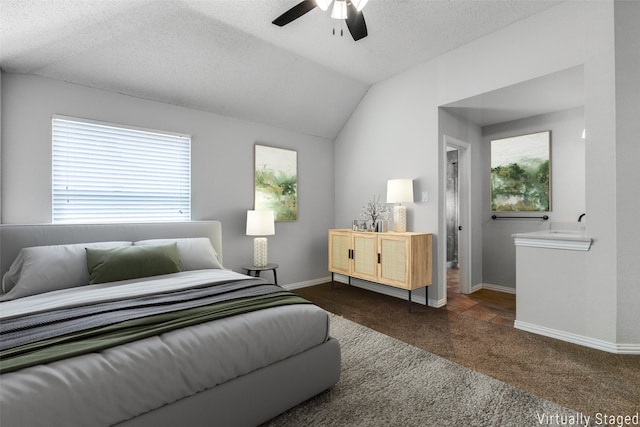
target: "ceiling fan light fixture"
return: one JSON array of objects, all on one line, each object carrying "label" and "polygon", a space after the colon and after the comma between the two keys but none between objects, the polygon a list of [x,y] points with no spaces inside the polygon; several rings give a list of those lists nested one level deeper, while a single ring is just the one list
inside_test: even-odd
[{"label": "ceiling fan light fixture", "polygon": [[331,17],[335,19],[347,19],[347,1],[345,0],[335,0],[332,12]]},{"label": "ceiling fan light fixture", "polygon": [[323,11],[327,11],[330,5],[333,0],[316,0],[316,3],[319,8]]},{"label": "ceiling fan light fixture", "polygon": [[[360,10],[367,4],[367,0],[304,0],[289,9],[272,21],[273,24],[281,27],[286,25],[318,7],[322,10],[327,10],[333,4],[331,15],[332,19],[342,20],[346,26],[354,41],[357,41],[368,36],[367,28],[363,14]],[[341,36],[344,32],[344,24],[340,30]],[[334,27],[333,34],[335,35],[336,31]]]},{"label": "ceiling fan light fixture", "polygon": [[352,3],[355,7],[358,12],[362,11],[362,10],[365,6],[367,4],[368,0],[351,0]]}]

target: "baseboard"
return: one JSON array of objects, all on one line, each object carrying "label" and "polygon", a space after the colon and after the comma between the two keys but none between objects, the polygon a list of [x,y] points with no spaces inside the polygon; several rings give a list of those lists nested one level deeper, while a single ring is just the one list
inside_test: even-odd
[{"label": "baseboard", "polygon": [[624,344],[614,343],[554,329],[516,320],[514,323],[514,327],[521,330],[549,337],[595,349],[617,354],[640,355],[640,344]]},{"label": "baseboard", "polygon": [[330,276],[326,277],[300,282],[283,285],[282,286],[284,289],[291,290],[303,288],[318,285],[332,281]]},{"label": "baseboard", "polygon": [[[383,285],[354,278],[351,278],[351,285],[376,292],[406,300],[408,300],[408,291],[397,288]],[[331,281],[331,276],[300,282],[283,285],[281,286],[288,290],[293,290],[326,283]],[[421,304],[436,308],[442,307],[446,305],[446,299],[437,300],[429,299],[423,296],[414,294],[412,296],[412,301]],[[335,274],[334,280],[341,283],[348,284],[350,279],[346,276]]]},{"label": "baseboard", "polygon": [[[355,278],[351,278],[351,285],[386,295],[406,300],[408,300],[408,291],[402,289],[384,285]],[[427,299],[427,297],[420,295],[416,295],[414,291],[412,294],[412,302],[436,308],[442,307],[446,304],[446,300],[439,300]],[[333,279],[337,282],[348,284],[350,279],[346,276],[335,274]]]},{"label": "baseboard", "polygon": [[447,302],[446,298],[438,300],[428,299],[429,303],[428,306],[431,307],[436,308],[440,308],[446,306]]},{"label": "baseboard", "polygon": [[478,283],[480,284],[472,285],[470,289],[470,293],[473,293],[480,290],[484,288],[483,283]]},{"label": "baseboard", "polygon": [[472,287],[471,292],[475,292],[477,290],[481,289],[485,289],[506,293],[512,294],[516,294],[516,290],[515,288],[498,285],[496,285],[488,283],[482,283]]}]

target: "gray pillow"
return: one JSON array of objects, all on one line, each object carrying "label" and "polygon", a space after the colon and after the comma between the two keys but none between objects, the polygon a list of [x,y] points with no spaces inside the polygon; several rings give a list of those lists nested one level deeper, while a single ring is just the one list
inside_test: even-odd
[{"label": "gray pillow", "polygon": [[205,269],[223,269],[222,263],[211,242],[208,237],[195,237],[197,238],[152,239],[148,240],[136,241],[133,245],[162,245],[176,242],[180,256],[180,264],[182,271]]},{"label": "gray pillow", "polygon": [[3,290],[7,294],[0,296],[0,301],[9,300],[52,291],[88,285],[90,277],[87,269],[86,248],[105,248],[131,246],[133,242],[121,241],[112,241],[110,242],[101,242],[31,247],[23,248],[3,278],[2,284]]},{"label": "gray pillow", "polygon": [[86,248],[87,265],[90,277],[90,284],[95,284],[173,273],[181,271],[179,254],[176,243],[165,245],[133,246],[110,248],[111,249]]}]

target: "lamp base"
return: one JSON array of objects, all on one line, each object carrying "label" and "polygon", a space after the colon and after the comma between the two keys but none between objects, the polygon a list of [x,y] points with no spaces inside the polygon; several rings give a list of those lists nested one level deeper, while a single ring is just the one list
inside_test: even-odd
[{"label": "lamp base", "polygon": [[393,212],[393,232],[406,232],[406,227],[407,223],[406,218],[406,207],[401,205],[395,205]]},{"label": "lamp base", "polygon": [[268,264],[267,257],[267,238],[263,237],[255,237],[254,240],[254,267],[264,267]]}]

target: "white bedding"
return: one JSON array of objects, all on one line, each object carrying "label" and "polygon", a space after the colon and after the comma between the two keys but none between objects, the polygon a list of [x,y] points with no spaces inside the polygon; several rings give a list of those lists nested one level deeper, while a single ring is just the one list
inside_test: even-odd
[{"label": "white bedding", "polygon": [[[329,319],[325,311],[312,304],[298,304],[247,313],[174,331],[103,351],[5,374],[0,377],[0,426],[70,426],[111,425],[225,382],[325,342],[329,336]],[[34,310],[39,312],[106,299],[110,300],[138,295],[160,292],[164,289],[186,288],[209,282],[214,278],[237,278],[246,276],[226,270],[198,270],[138,280],[56,291],[56,298],[48,293],[0,303],[0,320]]]}]

